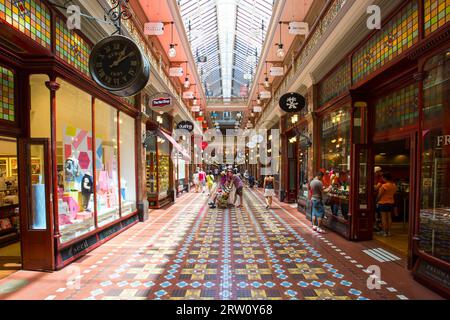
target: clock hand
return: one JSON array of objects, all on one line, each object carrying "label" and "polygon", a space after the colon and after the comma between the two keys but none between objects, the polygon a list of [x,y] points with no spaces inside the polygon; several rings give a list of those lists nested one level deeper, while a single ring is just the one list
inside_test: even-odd
[{"label": "clock hand", "polygon": [[120,59],[121,60],[115,61],[117,62],[116,66],[120,64],[122,61],[126,59],[134,53],[132,52],[129,53],[125,56]]},{"label": "clock hand", "polygon": [[125,54],[127,47],[123,47],[125,48],[120,52],[119,56],[110,66],[110,68],[117,66],[123,59],[122,58]]}]

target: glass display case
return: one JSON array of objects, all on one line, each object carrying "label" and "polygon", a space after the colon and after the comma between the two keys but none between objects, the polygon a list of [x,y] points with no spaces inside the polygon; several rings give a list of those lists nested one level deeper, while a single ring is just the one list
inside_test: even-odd
[{"label": "glass display case", "polygon": [[320,169],[324,174],[323,183],[325,188],[328,188],[326,211],[327,216],[336,218],[347,222],[349,213],[350,185],[350,125],[351,115],[349,106],[346,105],[324,116],[321,122],[321,128]]},{"label": "glass display case", "polygon": [[148,142],[146,154],[146,179],[147,195],[150,208],[158,208],[169,199],[171,188],[171,183],[170,174],[174,174],[171,168],[170,149],[170,142],[156,134],[148,139]]}]

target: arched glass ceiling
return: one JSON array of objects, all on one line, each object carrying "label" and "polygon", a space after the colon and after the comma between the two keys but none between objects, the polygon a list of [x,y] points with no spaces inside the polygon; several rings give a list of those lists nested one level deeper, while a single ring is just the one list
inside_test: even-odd
[{"label": "arched glass ceiling", "polygon": [[206,63],[197,62],[199,72],[208,97],[222,97],[226,99],[241,96],[241,87],[250,86],[257,66],[268,26],[272,15],[273,0],[180,0],[178,2],[188,36],[190,40],[193,53],[196,59],[206,56]]}]

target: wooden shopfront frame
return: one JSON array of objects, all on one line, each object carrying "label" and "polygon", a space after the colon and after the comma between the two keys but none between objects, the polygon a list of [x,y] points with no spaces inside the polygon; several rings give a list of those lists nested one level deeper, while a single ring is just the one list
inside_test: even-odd
[{"label": "wooden shopfront frame", "polygon": [[[158,209],[168,205],[174,202],[174,189],[175,177],[173,173],[174,171],[174,165],[171,156],[173,148],[172,144],[168,140],[167,142],[169,145],[169,172],[167,173],[169,176],[169,185],[166,196],[162,198],[159,197],[160,193],[160,168],[159,159],[160,153],[159,148],[159,144],[155,136],[155,152],[156,166],[156,170],[154,169],[155,163],[152,161],[150,170],[156,174],[156,192],[151,193],[147,192],[147,196],[149,203],[149,208]],[[162,128],[159,124],[152,121],[148,121],[146,125],[146,129],[150,131],[156,132],[159,130],[164,132],[168,135],[172,135],[171,130],[164,128]],[[172,117],[168,115],[170,123],[172,123]],[[146,158],[146,163],[148,160]],[[172,129],[172,126],[169,127]]]},{"label": "wooden shopfront frame", "polygon": [[[352,98],[348,92],[341,96],[333,99],[315,111],[314,128],[314,138],[316,150],[315,172],[321,169],[322,157],[321,153],[323,141],[322,140],[322,122],[325,117],[338,110],[344,108],[349,108],[350,116],[350,144],[349,148],[350,154],[351,175],[350,190],[353,190],[354,183],[356,182],[355,176],[353,173],[353,162],[355,150],[353,147],[353,128],[352,124],[354,120],[353,114],[354,114],[352,106]],[[349,240],[352,239],[352,231],[353,215],[352,196],[350,193],[349,200],[349,207],[348,220],[342,219],[344,218],[334,216],[331,212],[329,206],[325,205],[326,217],[328,218],[323,220],[324,225],[328,228],[336,232]],[[326,170],[329,168],[323,168]]]},{"label": "wooden shopfront frame", "polygon": [[[426,36],[424,30],[424,0],[418,0],[419,33],[418,42],[397,57],[352,86],[351,91],[355,101],[365,101],[369,107],[369,139],[368,143],[370,163],[369,167],[373,167],[374,155],[373,144],[378,141],[382,141],[389,137],[393,139],[398,138],[406,138],[411,141],[410,194],[409,204],[410,208],[408,263],[408,268],[412,270],[415,279],[445,296],[450,297],[448,286],[450,274],[450,264],[427,254],[419,248],[420,209],[422,157],[423,135],[422,137],[423,111],[424,104],[423,95],[424,67],[427,61],[435,55],[448,49],[450,42],[450,23],[448,22],[433,32]],[[373,105],[376,97],[399,89],[409,84],[415,84],[418,88],[418,97],[417,101],[419,113],[417,124],[401,131],[396,130],[374,135],[374,127],[375,123]],[[368,176],[368,204],[372,202],[371,196],[374,183],[374,174],[372,169]],[[353,234],[354,240],[366,239],[357,229],[353,221]],[[385,20],[384,25],[407,5],[407,3],[401,5]],[[367,39],[351,52],[351,57],[366,43]],[[372,233],[373,219],[369,225],[370,229],[367,235]],[[377,32],[375,31],[367,38],[369,39]],[[373,212],[374,208],[370,208],[369,212]]]},{"label": "wooden shopfront frame", "polygon": [[[56,55],[55,43],[56,39],[56,19],[66,19],[63,15],[49,4],[46,0],[40,2],[50,12],[51,26],[51,44],[49,49],[43,47],[16,29],[12,28],[5,21],[0,21],[5,27],[0,35],[4,41],[0,47],[0,64],[7,66],[15,73],[16,120],[12,123],[0,121],[0,134],[6,136],[26,139],[30,137],[31,132],[29,107],[31,102],[30,81],[30,76],[34,74],[48,75],[49,80],[46,85],[50,93],[49,107],[51,111],[51,139],[49,139],[49,152],[50,156],[52,189],[51,198],[51,203],[58,203],[58,189],[56,165],[56,114],[57,104],[56,93],[60,86],[55,80],[59,78],[87,93],[92,97],[92,134],[95,135],[95,99],[108,101],[108,105],[116,109],[118,117],[119,111],[132,117],[135,122],[140,112],[135,107],[112,95],[100,88],[86,75],[75,69]],[[54,253],[52,254],[53,266],[41,268],[37,265],[30,268],[34,270],[50,270],[60,269],[104,243],[137,222],[137,210],[125,216],[121,216],[120,178],[118,184],[119,212],[120,218],[99,228],[95,218],[95,228],[96,229],[61,245],[58,218],[58,206],[53,205],[52,214],[49,226],[54,247]],[[21,199],[24,199],[27,187],[26,177],[20,173],[19,183],[21,190]],[[25,163],[24,154],[19,151],[18,157],[19,163],[19,172],[23,169]],[[134,140],[135,146],[135,160],[137,158],[139,136],[135,135]],[[86,42],[92,46],[91,42],[82,34],[77,31],[73,31]],[[120,145],[118,143],[118,177],[120,177]],[[138,174],[138,166],[136,160],[133,168],[137,178]],[[139,195],[139,186],[136,179],[135,183],[136,195]],[[120,136],[119,121],[117,121],[117,135]],[[96,183],[94,183],[94,203],[96,196],[95,189]],[[21,249],[27,251],[26,247]],[[95,175],[95,165],[93,169]]]}]

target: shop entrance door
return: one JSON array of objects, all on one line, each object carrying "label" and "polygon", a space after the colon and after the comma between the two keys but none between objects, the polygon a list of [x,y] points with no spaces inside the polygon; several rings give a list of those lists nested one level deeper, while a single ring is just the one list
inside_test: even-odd
[{"label": "shop entrance door", "polygon": [[54,269],[54,245],[52,233],[53,227],[53,221],[52,217],[53,207],[52,201],[51,156],[49,139],[19,139],[19,152],[20,178],[20,207],[21,225],[23,269],[31,270],[50,271]]},{"label": "shop entrance door", "polygon": [[[415,158],[414,137],[409,135],[402,138],[393,139],[381,141],[376,141],[374,145],[374,163],[376,168],[384,173],[390,173],[397,187],[397,192],[394,198],[395,202],[394,209],[392,213],[392,223],[390,227],[390,232],[387,237],[383,231],[383,226],[380,221],[374,225],[375,229],[374,238],[389,247],[409,257],[410,237],[410,231],[411,213],[414,211],[412,207],[414,202],[410,195],[414,188],[411,188],[414,182],[415,170]],[[375,173],[374,185],[379,184],[381,179]],[[374,210],[374,216],[380,216],[380,213]]]}]

